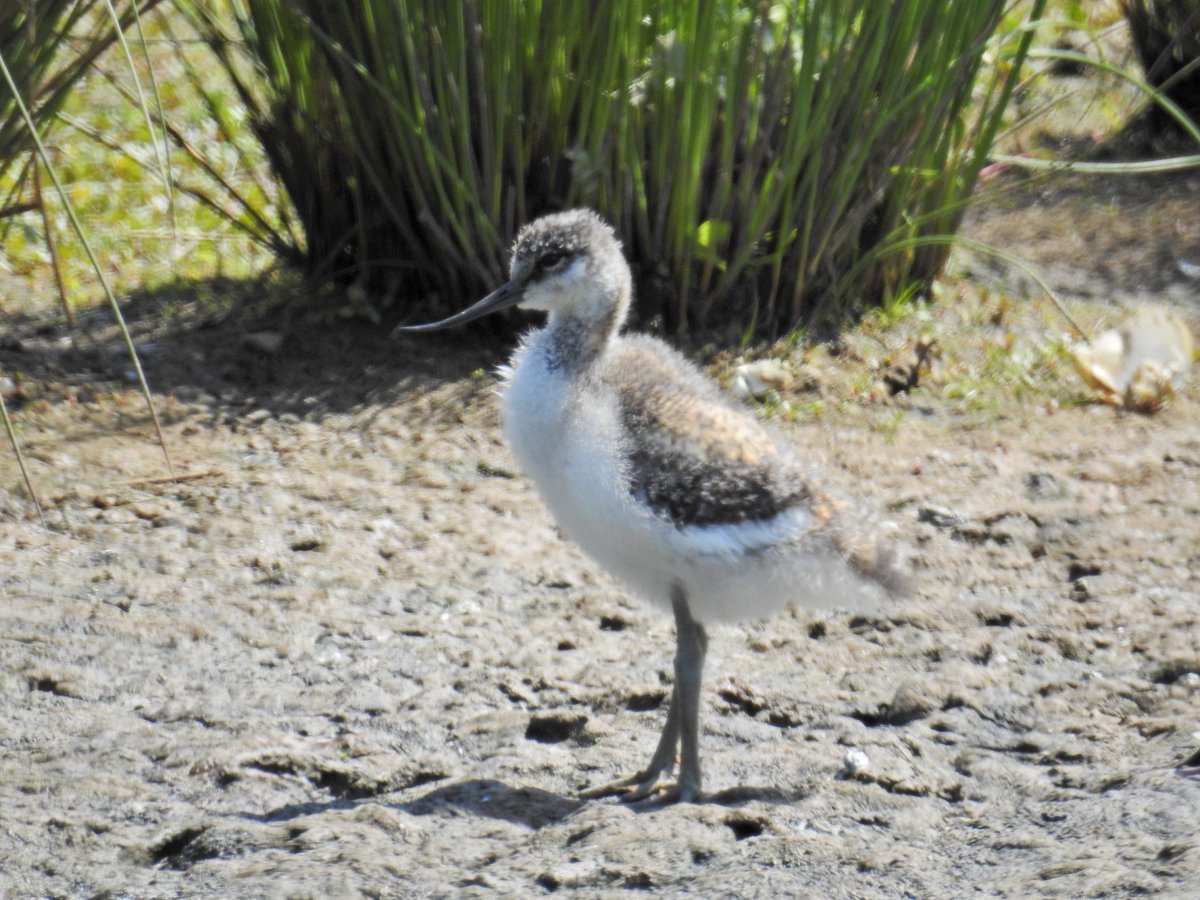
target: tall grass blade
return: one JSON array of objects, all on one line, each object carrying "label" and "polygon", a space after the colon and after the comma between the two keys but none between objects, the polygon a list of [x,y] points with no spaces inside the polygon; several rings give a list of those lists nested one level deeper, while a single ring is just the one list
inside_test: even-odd
[{"label": "tall grass blade", "polygon": [[46,527],[46,523],[43,510],[26,466],[14,426],[9,415],[2,393],[0,391],[0,415],[3,419],[4,424],[28,493],[36,509],[43,528]]},{"label": "tall grass blade", "polygon": [[1111,175],[1142,175],[1177,171],[1200,167],[1200,154],[1141,161],[1123,162],[1096,162],[1048,159],[1004,154],[993,154],[989,157],[992,161],[1032,170]]},{"label": "tall grass blade", "polygon": [[[167,209],[172,237],[170,258],[175,259],[178,254],[178,217],[168,139],[164,129],[161,135],[161,143],[154,133],[151,123],[147,121],[159,163],[166,192]],[[132,8],[139,44],[146,66],[148,79],[151,86],[157,120],[161,123],[166,121],[163,104],[162,95],[149,50],[141,16],[135,3]],[[136,75],[131,65],[131,74]],[[143,112],[147,113],[147,108],[143,106]]]},{"label": "tall grass blade", "polygon": [[43,196],[41,169],[38,158],[35,154],[31,159],[32,173],[33,202],[39,210],[43,226],[44,237],[50,259],[56,287],[64,317],[69,327],[74,327],[75,322],[74,313],[68,297],[62,273],[62,268],[57,247],[57,243],[51,223],[50,216]]},{"label": "tall grass blade", "polygon": [[[112,0],[103,0],[114,24],[117,41],[122,50],[136,94],[136,106],[141,112],[158,161],[158,173],[163,182],[174,229],[175,224],[173,191],[168,158],[156,134],[149,110],[149,106],[137,70],[133,56]],[[136,5],[134,5],[135,20],[142,43],[142,49],[148,63],[149,57],[141,30],[140,18],[136,14]],[[154,87],[155,96],[159,99],[159,109],[161,113],[161,101],[151,65],[149,69],[149,76]]]}]

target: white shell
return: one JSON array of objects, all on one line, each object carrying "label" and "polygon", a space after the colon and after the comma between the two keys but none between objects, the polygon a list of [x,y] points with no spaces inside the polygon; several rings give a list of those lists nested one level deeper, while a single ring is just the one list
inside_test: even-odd
[{"label": "white shell", "polygon": [[783,390],[790,386],[792,376],[786,366],[777,360],[766,359],[737,366],[735,370],[734,392],[742,400],[752,399],[761,400],[772,390]]},{"label": "white shell", "polygon": [[1102,333],[1089,343],[1082,343],[1071,349],[1072,357],[1079,374],[1089,386],[1101,393],[1104,400],[1115,405],[1144,410],[1158,408],[1164,398],[1182,386],[1184,377],[1194,358],[1195,342],[1190,329],[1176,314],[1157,306],[1147,306],[1140,309],[1115,328]]}]

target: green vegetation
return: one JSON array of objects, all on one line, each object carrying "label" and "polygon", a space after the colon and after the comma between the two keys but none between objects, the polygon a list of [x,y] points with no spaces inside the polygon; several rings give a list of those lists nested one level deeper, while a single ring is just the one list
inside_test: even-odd
[{"label": "green vegetation", "polygon": [[[1067,33],[1109,72],[1122,62],[1103,48],[1120,15],[1071,2],[1014,4],[1004,9],[997,34],[987,37],[1002,4],[960,4],[952,17],[933,2],[878,5],[813,1],[751,8],[643,1],[593,17],[585,8],[480,1],[449,6],[387,0],[326,4],[266,0],[143,2],[137,23],[129,2],[113,4],[133,47],[103,56],[117,36],[102,2],[11,4],[0,15],[0,54],[34,98],[31,109],[50,154],[116,292],[211,274],[249,276],[279,259],[305,261],[309,271],[355,283],[359,306],[372,315],[399,299],[395,317],[430,297],[453,309],[503,278],[507,244],[522,222],[557,205],[595,204],[616,224],[638,269],[641,313],[673,330],[732,322],[745,339],[882,303],[893,308],[922,293],[944,260],[1031,34],[1044,45]],[[35,197],[30,176],[39,174],[13,98],[0,90],[0,235],[4,249],[0,270],[31,279],[42,297],[52,239],[58,237],[63,289],[77,303],[96,299],[95,276],[53,191]],[[1011,131],[1069,103],[1037,100],[1037,72],[1022,82],[1005,123],[1011,164],[1058,166],[1060,161],[1030,158]],[[1082,54],[1077,50],[1037,46],[1040,73]],[[1120,127],[1123,110],[1108,101],[1114,74],[1102,102],[1107,128]],[[1132,171],[1131,163],[1104,163],[1100,171]],[[1151,165],[1196,165],[1194,155]]]},{"label": "green vegetation", "polygon": [[[237,277],[251,276],[290,252],[297,240],[286,231],[286,207],[253,133],[238,121],[246,115],[232,89],[212,67],[210,52],[169,3],[143,2],[135,21],[130,3],[115,3],[128,47],[114,47],[118,37],[104,3],[38,3],[37,49],[9,53],[16,34],[29,35],[29,21],[17,15],[0,22],[0,54],[19,85],[39,83],[44,87],[19,90],[45,144],[47,162],[58,176],[94,250],[100,277],[71,227],[64,200],[53,190],[47,166],[39,164],[14,94],[0,87],[0,111],[9,139],[0,144],[0,271],[28,281],[31,295],[43,298],[57,276],[64,296],[73,305],[91,305],[104,296],[98,277],[106,279],[117,294],[216,274]],[[19,309],[25,302],[20,294],[0,296],[4,311]],[[13,60],[46,59],[41,75],[31,80],[28,63]]]},{"label": "green vegetation", "polygon": [[[0,91],[0,179],[12,166],[28,163],[34,139],[18,102],[18,92],[39,130],[49,127],[74,88],[98,59],[134,21],[138,10],[132,2],[105,3],[98,0],[45,0],[41,2],[12,2],[0,7],[0,56],[16,88]],[[7,202],[0,205],[0,219],[13,212]],[[150,0],[142,5],[143,12],[161,1]]]},{"label": "green vegetation", "polygon": [[[891,4],[820,0],[771,5],[669,0],[601,5],[475,0],[458,4],[365,0],[334,4],[306,0],[231,2],[231,21],[253,55],[267,89],[261,93],[231,49],[225,21],[204,4],[186,4],[225,64],[304,226],[309,269],[411,301],[435,292],[447,311],[503,280],[506,248],[520,225],[542,212],[573,205],[593,206],[615,224],[636,264],[643,315],[662,315],[671,331],[733,322],[768,332],[783,332],[804,321],[835,320],[929,281],[945,259],[945,244],[898,245],[917,236],[953,233],[1001,119],[1033,32],[1017,28],[992,41],[1006,3],[909,0]],[[1045,0],[1034,0],[1028,12],[1040,17]],[[985,52],[998,64],[982,68]]]},{"label": "green vegetation", "polygon": [[[31,210],[40,214],[43,238],[53,266],[58,290],[68,322],[72,317],[50,223],[51,216],[43,196],[44,163],[36,149],[40,137],[49,132],[76,87],[110,46],[123,37],[124,31],[139,19],[139,7],[135,2],[59,2],[9,3],[0,10],[0,117],[0,223]],[[160,0],[147,0],[143,10],[151,9]],[[9,229],[5,227],[6,244]]]}]

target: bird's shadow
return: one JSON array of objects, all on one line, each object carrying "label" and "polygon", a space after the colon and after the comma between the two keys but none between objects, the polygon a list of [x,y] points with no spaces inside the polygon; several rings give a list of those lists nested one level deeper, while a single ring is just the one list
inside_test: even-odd
[{"label": "bird's shadow", "polygon": [[[694,805],[737,809],[753,802],[775,805],[790,805],[803,801],[812,791],[763,786],[742,785],[723,789],[719,791],[703,793],[700,800]],[[675,801],[666,800],[652,796],[644,800],[631,803],[627,806],[637,813],[646,813],[664,809],[676,804]]]},{"label": "bird's shadow", "polygon": [[811,788],[793,787],[739,785],[720,790],[703,796],[703,802],[728,807],[739,807],[754,801],[774,805],[791,805],[796,804],[810,797],[813,792]]},{"label": "bird's shadow", "polygon": [[261,813],[244,812],[235,815],[239,818],[264,824],[280,823],[303,817],[317,815],[331,811],[352,810],[358,807],[363,801],[355,799],[334,798],[329,800],[287,804]]},{"label": "bird's shadow", "polygon": [[[573,795],[563,795],[532,787],[513,787],[497,780],[475,779],[441,786],[398,806],[414,815],[430,815],[450,807],[460,812],[518,823],[536,830],[555,823],[592,804],[605,803],[622,803],[619,798],[582,799]],[[736,808],[755,802],[777,805],[789,805],[799,802],[812,794],[809,789],[743,785],[726,788],[703,796],[700,804]],[[627,805],[633,812],[646,813],[666,808],[673,804],[652,798]]]},{"label": "bird's shadow", "polygon": [[413,815],[430,815],[449,808],[464,813],[516,823],[536,830],[562,820],[585,805],[585,801],[533,787],[514,787],[497,780],[483,779],[472,779],[441,786],[397,806]]},{"label": "bird's shadow", "polygon": [[[449,811],[513,822],[536,830],[561,820],[585,805],[582,800],[531,787],[513,787],[497,780],[473,779],[440,786],[410,800],[386,804],[418,816],[427,816]],[[265,812],[243,814],[243,818],[266,823],[276,823],[332,811],[356,809],[361,804],[380,801],[379,797],[361,798],[334,798],[324,801],[287,804]]]},{"label": "bird's shadow", "polygon": [[[515,787],[494,779],[471,779],[437,787],[413,799],[394,804],[396,808],[417,816],[435,815],[447,811],[510,822],[537,830],[556,823],[592,804],[621,803],[620,798],[585,799],[526,786]],[[736,809],[753,802],[777,805],[790,805],[800,802],[812,793],[808,788],[743,785],[727,788],[705,795],[700,804]],[[329,811],[354,809],[369,799],[334,798],[327,801],[290,804],[259,814],[244,814],[244,818],[266,823],[276,823]],[[653,798],[627,805],[630,810],[642,814],[664,809],[672,804]]]}]

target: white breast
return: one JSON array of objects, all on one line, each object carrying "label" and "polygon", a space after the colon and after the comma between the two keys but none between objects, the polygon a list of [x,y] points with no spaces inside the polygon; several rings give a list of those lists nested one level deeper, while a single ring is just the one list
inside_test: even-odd
[{"label": "white breast", "polygon": [[568,380],[549,370],[545,363],[544,352],[538,340],[545,332],[533,332],[516,351],[507,370],[502,372],[505,379],[501,389],[503,434],[522,468],[536,482],[561,468],[562,462],[558,451],[568,414],[570,384]]},{"label": "white breast", "polygon": [[626,488],[618,407],[614,393],[599,385],[571,380],[547,367],[541,340],[545,332],[535,332],[515,356],[511,373],[503,392],[503,431],[516,459],[535,486],[560,528],[609,572],[649,600],[670,607],[670,586],[675,574],[672,553],[666,551],[667,530],[673,530],[636,503]]}]

